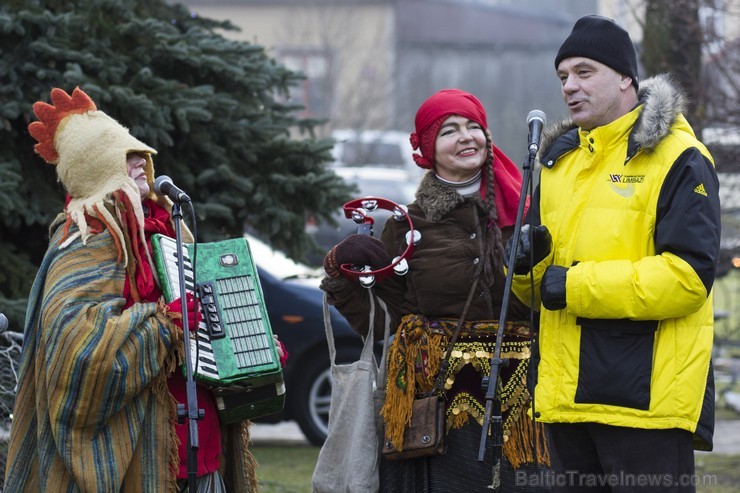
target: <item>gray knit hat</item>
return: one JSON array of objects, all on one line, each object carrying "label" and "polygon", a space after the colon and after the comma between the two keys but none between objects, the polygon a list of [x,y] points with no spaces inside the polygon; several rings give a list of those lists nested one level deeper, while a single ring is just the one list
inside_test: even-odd
[{"label": "gray knit hat", "polygon": [[617,24],[614,20],[598,15],[589,15],[581,18],[576,22],[571,33],[561,46],[555,59],[556,70],[562,60],[571,57],[585,57],[603,63],[618,72],[632,78],[632,83],[637,90],[639,84],[636,54],[634,46],[627,31]]}]

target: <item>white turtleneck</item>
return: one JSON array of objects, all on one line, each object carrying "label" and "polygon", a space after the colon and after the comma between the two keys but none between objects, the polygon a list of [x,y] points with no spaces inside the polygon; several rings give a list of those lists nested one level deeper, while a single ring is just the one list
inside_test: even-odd
[{"label": "white turtleneck", "polygon": [[441,177],[437,174],[435,175],[438,180],[456,190],[460,195],[465,196],[473,195],[479,191],[482,177],[482,168],[475,176],[468,180],[461,182],[450,181]]}]

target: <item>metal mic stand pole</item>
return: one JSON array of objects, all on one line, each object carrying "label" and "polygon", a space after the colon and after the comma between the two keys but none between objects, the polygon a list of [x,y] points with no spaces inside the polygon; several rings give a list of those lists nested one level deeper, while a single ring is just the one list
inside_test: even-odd
[{"label": "metal mic stand pole", "polygon": [[[493,355],[490,361],[491,369],[490,376],[483,379],[483,385],[485,392],[485,410],[478,457],[478,461],[484,461],[488,431],[492,426],[493,447],[497,447],[499,451],[503,444],[501,406],[500,400],[497,395],[497,389],[501,367],[504,362],[500,356],[503,336],[509,304],[516,254],[523,218],[525,205],[537,149],[530,147],[527,159],[523,166],[523,178],[522,185],[513,235],[513,242],[514,250],[509,256],[502,303],[502,307]],[[500,462],[501,455],[497,458]],[[496,414],[492,415],[495,409]]]},{"label": "metal mic stand pole", "polygon": [[177,408],[178,422],[182,423],[187,417],[188,421],[188,445],[187,458],[188,492],[196,492],[195,485],[197,470],[197,452],[199,448],[197,421],[203,417],[204,411],[198,408],[196,386],[193,376],[190,341],[190,332],[189,328],[185,280],[180,221],[183,220],[179,201],[173,201],[172,214],[176,236],[176,254],[180,292],[180,298],[184,339],[186,378],[186,405],[178,403]]}]

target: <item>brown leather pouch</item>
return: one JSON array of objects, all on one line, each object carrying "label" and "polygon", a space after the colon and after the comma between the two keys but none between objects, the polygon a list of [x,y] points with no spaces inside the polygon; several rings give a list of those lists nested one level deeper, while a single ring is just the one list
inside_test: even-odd
[{"label": "brown leather pouch", "polygon": [[388,460],[400,460],[432,455],[442,455],[446,449],[444,412],[445,408],[444,400],[437,395],[433,395],[421,398],[416,398],[413,403],[411,421],[404,433],[403,444],[403,450],[399,451],[385,435],[381,454]]}]

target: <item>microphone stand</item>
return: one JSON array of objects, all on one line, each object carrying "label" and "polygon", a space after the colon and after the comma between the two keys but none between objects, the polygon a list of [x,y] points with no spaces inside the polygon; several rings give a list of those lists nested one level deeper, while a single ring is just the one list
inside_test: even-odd
[{"label": "microphone stand", "polygon": [[509,256],[502,303],[502,308],[496,338],[493,355],[490,361],[491,370],[489,377],[484,377],[482,382],[485,392],[485,409],[478,456],[478,461],[483,462],[484,460],[489,427],[492,427],[491,433],[493,440],[493,445],[499,452],[494,467],[498,468],[501,456],[500,451],[503,444],[502,416],[500,399],[497,395],[498,384],[501,367],[505,363],[500,356],[503,336],[509,304],[516,255],[526,202],[527,194],[530,186],[532,171],[538,148],[538,144],[530,145],[528,155],[523,167],[523,178],[514,230],[512,238],[514,249]]},{"label": "microphone stand", "polygon": [[188,419],[188,445],[187,458],[188,492],[196,492],[195,484],[197,471],[197,452],[199,448],[197,421],[204,417],[204,409],[198,409],[196,385],[194,380],[191,362],[190,332],[189,328],[184,270],[181,230],[182,215],[179,201],[173,201],[172,214],[176,236],[176,254],[180,293],[180,299],[184,337],[186,377],[186,405],[177,403],[177,415],[179,423],[183,423],[186,418]]}]

